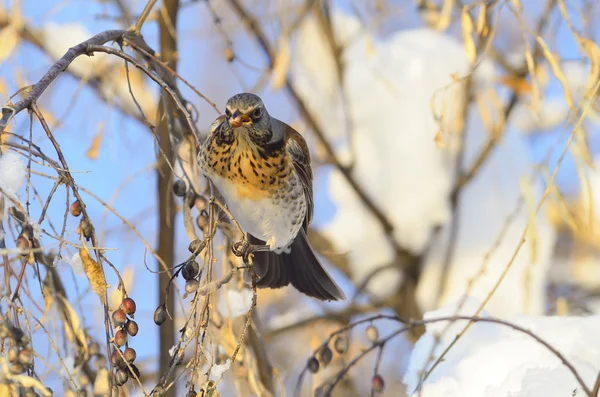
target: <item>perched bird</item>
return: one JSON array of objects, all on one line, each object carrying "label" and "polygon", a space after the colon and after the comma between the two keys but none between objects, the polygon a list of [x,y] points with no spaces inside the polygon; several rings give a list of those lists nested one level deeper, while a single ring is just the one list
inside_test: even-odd
[{"label": "perched bird", "polygon": [[254,270],[258,277],[257,286],[265,288],[278,288],[291,284],[302,293],[323,300],[344,300],[345,295],[321,265],[310,245],[306,234],[313,217],[313,191],[309,152],[305,141],[300,134],[288,125],[270,116],[259,96],[249,93],[241,93],[230,98],[226,105],[225,115],[218,118],[212,124],[208,135],[199,152],[198,161],[203,174],[210,179],[223,197],[230,211],[245,232],[245,257],[252,251]]}]

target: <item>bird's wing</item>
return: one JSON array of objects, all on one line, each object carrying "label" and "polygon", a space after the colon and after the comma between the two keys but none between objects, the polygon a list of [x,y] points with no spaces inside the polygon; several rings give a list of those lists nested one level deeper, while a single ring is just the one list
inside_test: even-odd
[{"label": "bird's wing", "polygon": [[208,130],[208,133],[209,135],[215,132],[223,123],[225,119],[225,117],[226,116],[222,115],[218,117],[213,121]]},{"label": "bird's wing", "polygon": [[284,134],[285,146],[287,151],[290,155],[297,174],[302,185],[307,205],[307,209],[304,223],[303,226],[306,231],[313,218],[313,177],[310,162],[310,156],[307,144],[304,139],[300,134],[287,124],[283,123],[285,127]]}]

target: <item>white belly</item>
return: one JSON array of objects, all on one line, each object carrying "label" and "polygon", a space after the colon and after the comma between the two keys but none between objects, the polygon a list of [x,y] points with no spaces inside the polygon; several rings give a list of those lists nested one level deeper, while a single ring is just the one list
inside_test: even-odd
[{"label": "white belly", "polygon": [[213,174],[210,178],[225,200],[230,211],[245,232],[266,242],[272,251],[279,253],[284,252],[294,239],[302,225],[302,220],[306,211],[306,205],[304,195],[300,194],[297,200],[287,202],[283,199],[273,200],[269,198],[240,198],[236,186],[228,179]]}]

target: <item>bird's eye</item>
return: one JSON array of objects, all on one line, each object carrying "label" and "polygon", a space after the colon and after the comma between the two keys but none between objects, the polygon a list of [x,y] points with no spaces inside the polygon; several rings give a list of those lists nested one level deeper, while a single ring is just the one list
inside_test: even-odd
[{"label": "bird's eye", "polygon": [[256,119],[261,117],[262,113],[262,109],[260,108],[256,108],[253,112],[252,116]]},{"label": "bird's eye", "polygon": [[226,117],[229,117],[227,118],[231,117],[231,113],[229,109],[226,109],[225,112]]}]

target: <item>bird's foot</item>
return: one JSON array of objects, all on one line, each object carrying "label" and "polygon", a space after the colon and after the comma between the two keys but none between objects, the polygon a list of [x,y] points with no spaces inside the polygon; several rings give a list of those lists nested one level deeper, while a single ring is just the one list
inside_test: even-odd
[{"label": "bird's foot", "polygon": [[254,252],[260,251],[264,251],[268,250],[268,246],[260,245],[256,245],[250,244],[245,238],[240,241],[233,244],[232,251],[237,257],[241,257],[246,264],[251,264],[251,257]]},{"label": "bird's foot", "polygon": [[246,264],[250,264],[250,254],[251,256],[256,249],[253,249],[254,245],[250,244],[245,238],[240,241],[233,244],[232,251],[237,257],[241,257]]}]

